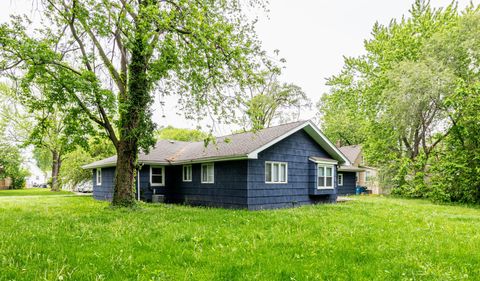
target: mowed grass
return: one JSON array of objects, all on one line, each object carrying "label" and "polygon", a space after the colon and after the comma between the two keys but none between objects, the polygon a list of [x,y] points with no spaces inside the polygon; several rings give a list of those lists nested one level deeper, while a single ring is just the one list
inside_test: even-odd
[{"label": "mowed grass", "polygon": [[29,189],[11,190],[0,190],[0,197],[5,196],[33,196],[54,195],[72,195],[73,193],[69,191],[65,191],[63,190],[55,192],[53,192],[48,188],[27,188]]},{"label": "mowed grass", "polygon": [[355,201],[333,205],[321,205],[279,210],[254,212],[156,204],[143,204],[139,210],[110,209],[108,203],[96,201],[89,197],[66,197],[45,196],[41,197],[0,197],[0,280],[480,280],[480,210],[466,207],[434,205],[425,201],[367,197],[359,198]]}]

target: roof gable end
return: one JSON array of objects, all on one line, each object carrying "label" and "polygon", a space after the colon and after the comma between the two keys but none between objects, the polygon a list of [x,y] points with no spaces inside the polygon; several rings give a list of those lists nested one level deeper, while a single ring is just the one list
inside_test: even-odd
[{"label": "roof gable end", "polygon": [[247,157],[251,159],[257,159],[259,153],[286,138],[299,131],[303,129],[306,133],[328,153],[334,159],[338,161],[343,164],[351,164],[349,160],[318,128],[314,123],[309,120],[303,123],[273,140],[258,148],[248,153]]}]

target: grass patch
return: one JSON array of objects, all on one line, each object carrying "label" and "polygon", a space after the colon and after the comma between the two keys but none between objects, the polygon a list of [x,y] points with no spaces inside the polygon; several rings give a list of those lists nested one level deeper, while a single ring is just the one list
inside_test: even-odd
[{"label": "grass patch", "polygon": [[66,197],[44,196],[35,198],[17,197],[0,197],[0,280],[307,280],[478,280],[480,276],[480,210],[457,206],[437,206],[426,201],[365,197],[351,202],[333,205],[321,205],[279,210],[254,212],[167,205],[143,204],[140,210],[111,209],[107,203],[96,201],[88,197]]},{"label": "grass patch", "polygon": [[51,191],[49,188],[27,188],[29,189],[9,190],[0,190],[0,197],[5,196],[33,196],[54,195],[72,195],[73,193],[69,191],[65,191],[63,190],[56,192]]}]

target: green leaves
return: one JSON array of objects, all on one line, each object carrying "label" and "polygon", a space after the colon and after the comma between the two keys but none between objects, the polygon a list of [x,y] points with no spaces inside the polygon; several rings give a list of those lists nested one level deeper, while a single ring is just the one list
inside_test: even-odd
[{"label": "green leaves", "polygon": [[477,155],[478,148],[473,136],[478,136],[478,113],[472,109],[478,106],[478,84],[480,60],[478,48],[480,24],[477,7],[469,7],[462,13],[458,12],[455,3],[443,9],[433,9],[427,1],[417,0],[413,6],[408,17],[392,21],[387,25],[374,24],[372,38],[365,42],[366,55],[355,58],[346,58],[342,73],[327,80],[332,92],[323,97],[319,105],[324,130],[331,139],[341,140],[343,144],[362,143],[369,164],[379,166],[386,180],[383,184],[396,188],[398,192],[404,195],[417,197],[430,196],[457,201],[466,200],[471,203],[474,186],[479,186],[477,178],[473,173],[459,174],[451,167],[468,167],[476,164],[469,159],[465,159],[463,155]]},{"label": "green leaves", "polygon": [[[32,111],[61,112],[66,131],[74,136],[105,135],[112,141],[119,155],[119,161],[125,164],[126,169],[117,169],[117,183],[125,183],[116,194],[123,194],[130,198],[118,199],[125,203],[133,200],[132,193],[134,169],[139,149],[147,151],[155,142],[154,134],[156,126],[152,119],[152,106],[155,94],[176,95],[185,116],[192,119],[201,119],[207,116],[222,120],[232,119],[234,110],[244,98],[243,88],[257,81],[259,67],[269,64],[255,35],[253,22],[243,13],[243,9],[253,5],[263,7],[262,2],[257,0],[246,3],[240,0],[228,1],[187,1],[183,0],[165,1],[148,0],[138,1],[70,0],[45,0],[41,28],[33,32],[27,29],[26,21],[19,18],[0,27],[0,66],[2,70],[13,69],[11,76],[19,80],[25,94],[24,101]],[[86,142],[81,138],[74,138],[74,142]]]},{"label": "green leaves", "polygon": [[190,141],[201,141],[206,140],[208,136],[209,135],[199,130],[184,129],[180,128],[175,128],[171,126],[168,126],[157,131],[157,138],[161,140],[167,140]]}]

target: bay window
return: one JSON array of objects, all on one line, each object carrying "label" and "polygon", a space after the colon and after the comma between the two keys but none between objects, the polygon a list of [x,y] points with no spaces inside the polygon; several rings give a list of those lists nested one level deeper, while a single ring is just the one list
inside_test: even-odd
[{"label": "bay window", "polygon": [[320,189],[327,189],[334,188],[334,182],[333,177],[334,173],[334,169],[333,165],[322,164],[318,164],[317,167],[317,188]]}]

